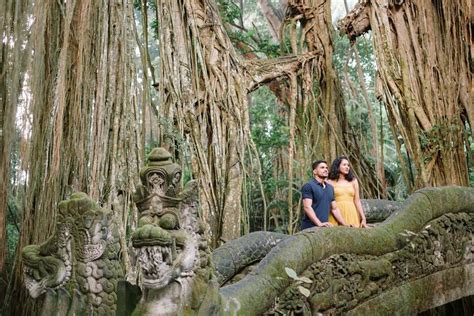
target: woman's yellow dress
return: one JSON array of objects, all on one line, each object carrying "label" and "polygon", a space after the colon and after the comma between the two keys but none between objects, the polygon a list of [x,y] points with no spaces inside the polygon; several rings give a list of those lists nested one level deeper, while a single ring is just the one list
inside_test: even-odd
[{"label": "woman's yellow dress", "polygon": [[[333,186],[334,186],[335,199],[337,206],[340,211],[343,218],[348,225],[352,225],[354,227],[360,227],[360,218],[354,203],[354,194],[355,196],[354,188],[352,183],[342,183],[334,182]],[[338,223],[331,213],[328,221],[337,227]]]}]

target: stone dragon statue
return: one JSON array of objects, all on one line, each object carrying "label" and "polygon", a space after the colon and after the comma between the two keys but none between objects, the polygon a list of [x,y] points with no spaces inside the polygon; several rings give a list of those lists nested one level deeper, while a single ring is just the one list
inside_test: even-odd
[{"label": "stone dragon statue", "polygon": [[31,297],[36,298],[45,294],[44,303],[41,310],[42,315],[65,315],[88,314],[108,315],[116,313],[116,287],[118,279],[122,278],[123,274],[119,258],[120,247],[118,235],[118,228],[111,211],[101,208],[84,193],[73,193],[69,199],[58,203],[59,211],[54,233],[50,238],[40,245],[30,245],[23,248],[22,255],[24,266],[25,283]]},{"label": "stone dragon statue", "polygon": [[172,162],[170,153],[162,148],[154,148],[150,154],[148,164],[140,173],[141,183],[133,197],[139,211],[138,229],[131,236],[137,263],[141,272],[141,279],[142,297],[134,312],[135,315],[174,315],[200,309],[199,305],[207,291],[207,286],[212,277],[210,266],[210,252],[204,234],[207,226],[199,219],[197,204],[197,182],[193,181],[188,182],[182,191],[179,186],[182,173],[180,166]]}]

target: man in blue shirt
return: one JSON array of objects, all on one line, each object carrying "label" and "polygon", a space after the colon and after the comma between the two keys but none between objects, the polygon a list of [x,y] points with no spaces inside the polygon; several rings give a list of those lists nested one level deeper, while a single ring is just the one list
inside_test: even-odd
[{"label": "man in blue shirt", "polygon": [[301,230],[315,226],[322,227],[330,227],[334,226],[328,221],[330,211],[331,211],[336,220],[342,225],[346,226],[334,199],[334,188],[329,184],[325,182],[328,176],[328,166],[325,160],[320,160],[313,162],[312,166],[314,178],[304,185],[301,190],[304,210],[305,213],[302,220]]}]

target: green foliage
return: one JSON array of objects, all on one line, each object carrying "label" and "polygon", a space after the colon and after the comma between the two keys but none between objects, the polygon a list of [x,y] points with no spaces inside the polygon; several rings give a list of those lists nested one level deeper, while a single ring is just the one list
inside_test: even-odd
[{"label": "green foliage", "polygon": [[221,18],[223,23],[230,23],[232,24],[241,19],[242,15],[242,13],[240,9],[233,1],[229,0],[218,0],[217,3]]},{"label": "green foliage", "polygon": [[[377,66],[376,65],[374,51],[370,39],[371,34],[367,37],[359,37],[353,47],[346,37],[341,37],[336,31],[334,34],[334,49],[333,60],[334,66],[342,82],[344,83],[343,88],[347,89],[347,82],[343,75],[347,71],[348,77],[359,90],[360,86],[359,77],[357,71],[357,66],[356,61],[352,47],[356,48],[360,58],[360,64],[364,76],[363,79],[365,84],[368,89],[369,97],[374,104],[373,106],[375,109],[377,101],[374,94],[375,90],[375,82]],[[352,100],[349,98],[348,103]]]},{"label": "green foliage", "polygon": [[[17,245],[19,240],[20,220],[20,209],[17,202],[21,200],[21,196],[17,196],[13,193],[15,186],[17,189],[23,185],[24,180],[20,179],[20,173],[19,168],[21,163],[20,159],[19,148],[21,133],[17,128],[13,140],[12,149],[10,153],[10,173],[9,186],[7,196],[6,233],[7,253],[6,264],[7,262],[7,269],[11,269],[14,261]],[[23,190],[15,190],[21,192]]]},{"label": "green foliage", "polygon": [[133,6],[135,10],[140,10],[141,6],[141,0],[134,0],[133,2]]},{"label": "green foliage", "polygon": [[[246,3],[244,12],[231,0],[218,0],[218,7],[222,21],[225,25],[233,27],[226,27],[227,33],[236,48],[239,46],[242,54],[250,53],[254,53],[263,58],[275,58],[280,56],[280,47],[279,43],[274,42],[266,27],[260,23],[265,20],[258,9],[256,7],[256,3]],[[249,15],[258,15],[252,17],[251,27],[246,27],[245,25],[241,25],[241,22],[249,20]],[[238,43],[243,43],[246,48],[241,48],[243,47],[236,44]],[[251,14],[246,12],[247,10],[251,12]]]},{"label": "green foliage", "polygon": [[[267,199],[267,207],[273,217],[278,217],[280,222],[280,226],[276,228],[273,224],[269,229],[286,233],[285,228],[287,226],[288,210],[288,203],[286,199],[288,186],[287,174],[283,171],[275,172],[275,169],[279,168],[278,161],[282,151],[287,152],[289,133],[289,129],[282,113],[286,112],[287,108],[279,103],[271,91],[266,87],[262,87],[251,94],[250,119],[251,135],[257,149],[262,169],[262,183],[264,192]],[[261,219],[263,206],[260,189],[257,179],[252,178],[247,180],[249,185],[246,187],[248,196],[250,217],[255,220],[251,225],[252,230],[259,230],[263,229],[263,220]],[[294,194],[294,204],[298,204],[299,194]]]},{"label": "green foliage", "polygon": [[[252,104],[250,108],[251,135],[253,140],[257,147],[264,173],[270,175],[273,165],[273,160],[279,150],[288,146],[288,142],[289,128],[279,112],[287,110],[278,104],[275,97],[268,88],[263,87],[252,94]],[[265,178],[269,183],[269,189],[278,184],[277,180],[269,178]]]},{"label": "green foliage", "polygon": [[16,249],[19,239],[19,228],[18,217],[19,211],[17,205],[15,201],[10,194],[7,203],[7,225],[6,229],[7,239],[7,264],[10,268],[13,263],[15,255]]},{"label": "green foliage", "polygon": [[[156,9],[156,2],[154,1],[149,1],[145,0],[145,1],[147,8],[154,10]],[[133,6],[135,10],[141,10],[141,4],[142,0],[134,0],[133,2]]]},{"label": "green foliage", "polygon": [[[407,185],[404,181],[400,167],[400,163],[392,133],[384,106],[377,99],[375,92],[375,86],[377,66],[375,60],[374,52],[370,38],[371,34],[358,38],[353,47],[352,45],[346,37],[341,37],[338,33],[334,33],[334,50],[333,60],[335,68],[341,81],[346,103],[346,110],[349,122],[355,134],[359,146],[374,167],[376,163],[376,157],[371,157],[372,147],[375,143],[369,118],[369,114],[366,102],[363,97],[363,91],[361,85],[361,79],[365,85],[366,89],[378,130],[377,138],[380,146],[382,142],[384,157],[384,166],[388,192],[391,198],[404,199],[407,195]],[[363,75],[363,78],[359,78],[356,56],[355,57],[354,46],[359,54],[359,60]],[[423,146],[429,141],[425,135],[419,135]],[[407,156],[404,160],[410,165]],[[402,149],[402,154],[406,155],[406,151]],[[381,132],[384,136],[381,140]]]},{"label": "green foliage", "polygon": [[260,37],[260,41],[258,43],[258,50],[256,50],[257,53],[261,53],[265,55],[268,58],[276,58],[280,56],[281,54],[280,44],[275,44],[272,38],[268,35],[265,35]]},{"label": "green foliage", "polygon": [[12,224],[7,224],[7,263],[10,267],[12,265],[15,257],[16,249],[17,246],[19,241],[19,231],[18,231],[16,226]]},{"label": "green foliage", "polygon": [[156,39],[158,39],[159,27],[159,25],[158,20],[154,19],[153,19],[150,24],[150,26],[153,31],[153,37]]},{"label": "green foliage", "polygon": [[[466,147],[468,164],[469,181],[469,185],[474,188],[474,143],[472,137],[468,136],[466,136],[468,140],[467,145],[468,143],[467,149]],[[466,135],[471,135],[471,131],[470,129],[466,127]]]},{"label": "green foliage", "polygon": [[[156,2],[152,1],[146,1],[146,5],[148,21],[148,33],[152,35],[155,40],[158,40],[159,36],[159,24],[156,18]],[[141,0],[135,0],[133,4],[134,8],[135,17],[135,22],[141,36],[141,30],[143,27],[143,20],[142,11]],[[153,57],[155,54],[154,49],[156,45],[152,45],[147,48]]]},{"label": "green foliage", "polygon": [[253,94],[254,101],[250,109],[251,125],[251,134],[253,139],[263,156],[271,156],[272,149],[283,147],[288,145],[288,135],[289,131],[288,127],[277,110],[279,106],[274,102],[276,101],[274,97],[272,98],[271,92],[266,88],[262,88]]}]

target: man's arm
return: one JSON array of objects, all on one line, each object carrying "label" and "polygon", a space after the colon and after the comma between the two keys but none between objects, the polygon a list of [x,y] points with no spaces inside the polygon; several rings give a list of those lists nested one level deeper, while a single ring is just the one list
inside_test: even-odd
[{"label": "man's arm", "polygon": [[304,200],[303,198],[303,205],[306,216],[317,226],[322,227],[330,227],[334,226],[330,223],[328,222],[321,222],[317,217],[312,207],[312,199],[305,198]]},{"label": "man's arm", "polygon": [[344,226],[348,226],[344,220],[340,212],[340,211],[337,207],[336,201],[332,201],[331,204],[331,210],[332,214],[339,224],[340,224]]}]

